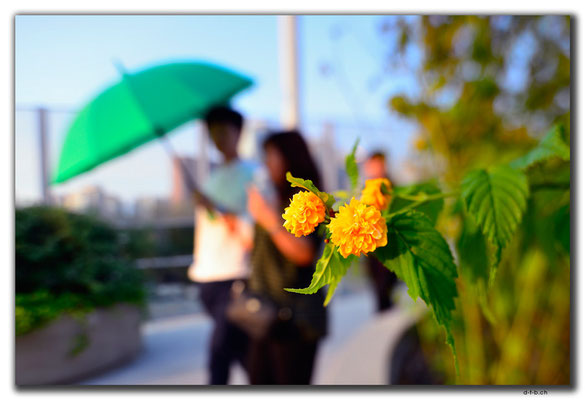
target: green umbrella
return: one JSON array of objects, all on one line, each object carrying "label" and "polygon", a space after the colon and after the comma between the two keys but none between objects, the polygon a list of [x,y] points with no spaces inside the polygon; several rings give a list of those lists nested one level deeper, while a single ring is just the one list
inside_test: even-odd
[{"label": "green umbrella", "polygon": [[202,116],[212,106],[227,103],[231,97],[252,84],[251,79],[223,67],[203,62],[178,62],[154,67],[132,74],[123,73],[122,80],[101,93],[82,109],[73,122],[67,133],[61,153],[57,170],[52,179],[53,183],[62,182],[90,170],[103,163],[124,154],[149,141],[161,137],[168,132],[188,121]]}]

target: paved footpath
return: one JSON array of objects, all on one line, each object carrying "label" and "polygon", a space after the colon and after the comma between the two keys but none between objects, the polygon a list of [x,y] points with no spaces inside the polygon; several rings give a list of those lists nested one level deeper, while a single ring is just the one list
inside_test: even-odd
[{"label": "paved footpath", "polygon": [[[79,383],[86,385],[195,385],[207,383],[206,359],[208,342],[211,329],[211,320],[203,314],[194,314],[151,321],[143,324],[143,352],[129,364],[99,376]],[[336,295],[328,308],[330,313],[330,333],[321,344],[317,358],[313,384],[327,383],[327,370],[354,333],[374,318],[374,306],[372,293],[366,291],[356,293]],[[229,384],[248,384],[244,372],[239,366],[233,366]]]}]

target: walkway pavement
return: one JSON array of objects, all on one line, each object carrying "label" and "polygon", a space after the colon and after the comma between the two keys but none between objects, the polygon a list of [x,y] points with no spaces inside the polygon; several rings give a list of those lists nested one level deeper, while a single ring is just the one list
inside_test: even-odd
[{"label": "walkway pavement", "polygon": [[[206,359],[207,344],[211,330],[211,320],[203,314],[196,314],[150,321],[143,325],[144,350],[137,358],[127,365],[80,383],[90,385],[195,385],[207,383]],[[350,384],[354,383],[351,378],[352,370],[345,371],[337,369],[341,374],[332,374],[333,366],[359,355],[360,351],[356,344],[355,337],[362,335],[358,342],[368,343],[371,339],[392,328],[392,323],[373,328],[369,326],[380,318],[375,318],[373,297],[369,291],[336,295],[329,307],[330,317],[330,333],[321,345],[317,357],[313,383],[317,384],[346,383]],[[244,372],[239,366],[233,366],[229,384],[248,384]],[[348,347],[347,343],[355,343]]]}]

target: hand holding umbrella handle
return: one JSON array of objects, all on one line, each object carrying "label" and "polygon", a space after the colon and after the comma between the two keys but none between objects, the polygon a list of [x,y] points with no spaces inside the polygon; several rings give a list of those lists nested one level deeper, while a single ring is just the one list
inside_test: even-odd
[{"label": "hand holding umbrella handle", "polygon": [[203,193],[198,187],[189,168],[185,165],[184,161],[176,152],[170,142],[164,134],[164,130],[159,129],[154,130],[160,141],[171,158],[176,159],[182,172],[182,176],[188,189],[192,194],[194,201],[204,206],[210,217],[214,217],[217,212],[224,212],[206,196]]},{"label": "hand holding umbrella handle", "polygon": [[202,205],[207,211],[212,216],[215,212],[219,211],[215,205],[211,202],[211,200],[200,191],[194,188],[193,193],[193,200],[198,204]]}]

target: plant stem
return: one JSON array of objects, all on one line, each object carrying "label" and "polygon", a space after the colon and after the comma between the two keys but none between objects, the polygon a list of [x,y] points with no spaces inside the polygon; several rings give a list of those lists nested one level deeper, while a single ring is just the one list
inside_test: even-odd
[{"label": "plant stem", "polygon": [[388,213],[383,214],[384,218],[388,220],[395,215],[409,210],[417,207],[428,202],[444,198],[457,196],[460,192],[454,191],[453,192],[439,193],[431,195],[427,195],[425,192],[423,196],[419,195],[415,196],[410,196],[404,197],[404,195],[394,195],[397,197],[413,201],[413,202],[398,210],[392,213],[386,214]]},{"label": "plant stem", "polygon": [[551,190],[557,189],[558,190],[566,190],[571,188],[570,182],[541,182],[539,183],[535,183],[531,185],[530,186],[531,191],[544,190],[548,189]]},{"label": "plant stem", "polygon": [[455,196],[460,193],[457,191],[453,191],[451,192],[430,194],[424,193],[426,192],[421,192],[416,195],[412,196],[404,194],[399,194],[395,193],[394,196],[400,198],[407,200],[414,201],[432,201],[437,199]]},{"label": "plant stem", "polygon": [[405,194],[400,194],[394,193],[393,196],[397,198],[400,198],[405,200],[416,201],[420,200],[420,196],[418,195],[413,196]]}]

